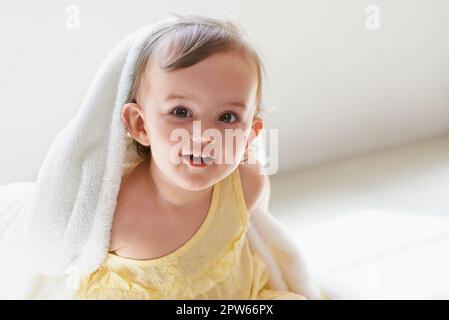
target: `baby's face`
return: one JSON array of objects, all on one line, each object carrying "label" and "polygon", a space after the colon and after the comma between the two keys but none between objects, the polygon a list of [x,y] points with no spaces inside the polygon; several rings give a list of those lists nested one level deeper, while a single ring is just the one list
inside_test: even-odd
[{"label": "baby's face", "polygon": [[[231,173],[240,164],[247,146],[255,137],[249,134],[253,125],[262,119],[254,119],[257,84],[256,68],[252,61],[234,53],[219,53],[211,56],[190,67],[166,72],[155,63],[150,63],[146,75],[146,85],[140,90],[146,90],[138,103],[142,109],[145,132],[152,151],[151,159],[169,179],[181,187],[191,190],[200,190],[212,185]],[[204,167],[196,167],[183,160],[183,154],[198,153],[210,156],[216,160]],[[188,133],[188,139],[179,139],[179,132]],[[231,135],[238,132],[244,133],[243,139]],[[215,144],[211,145],[211,135],[215,137]]]}]

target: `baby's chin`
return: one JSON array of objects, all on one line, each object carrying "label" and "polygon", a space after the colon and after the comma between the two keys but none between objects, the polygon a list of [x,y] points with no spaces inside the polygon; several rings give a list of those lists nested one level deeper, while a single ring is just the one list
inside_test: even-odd
[{"label": "baby's chin", "polygon": [[198,191],[203,190],[211,186],[216,183],[219,179],[220,173],[218,169],[218,165],[214,164],[209,165],[205,167],[197,168],[187,164],[181,164],[176,166],[173,179],[176,184],[182,188],[187,190],[194,191]]},{"label": "baby's chin", "polygon": [[234,167],[233,165],[217,164],[214,163],[201,168],[193,167],[190,165],[184,163],[176,166],[175,173],[174,181],[178,186],[186,190],[195,191],[200,191],[212,186],[220,181],[231,173]]}]

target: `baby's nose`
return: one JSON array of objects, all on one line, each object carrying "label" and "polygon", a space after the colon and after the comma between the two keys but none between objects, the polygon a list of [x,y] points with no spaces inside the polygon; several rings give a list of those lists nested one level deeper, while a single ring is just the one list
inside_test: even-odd
[{"label": "baby's nose", "polygon": [[202,135],[193,135],[192,133],[191,138],[192,142],[196,144],[206,145],[210,143],[213,144],[215,143],[215,137],[206,136]]},{"label": "baby's nose", "polygon": [[201,136],[195,135],[197,136],[192,136],[192,145],[193,151],[194,153],[203,152],[207,146],[211,145],[215,146],[216,140],[215,141],[215,136],[212,137],[203,135]]}]

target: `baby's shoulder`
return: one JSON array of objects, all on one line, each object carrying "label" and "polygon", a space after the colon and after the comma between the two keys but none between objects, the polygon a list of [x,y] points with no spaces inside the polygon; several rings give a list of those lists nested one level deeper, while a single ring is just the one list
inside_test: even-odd
[{"label": "baby's shoulder", "polygon": [[127,189],[124,184],[122,179],[121,187],[118,195],[113,217],[111,229],[110,244],[109,251],[115,251],[125,246],[126,239],[131,233],[133,224],[131,215],[129,213],[131,210],[130,206],[131,202],[129,200]]},{"label": "baby's shoulder", "polygon": [[251,210],[257,207],[263,208],[267,210],[268,200],[270,189],[270,181],[268,175],[261,174],[261,168],[259,164],[251,164],[245,163],[239,165],[239,170],[241,183],[246,204],[248,210]]},{"label": "baby's shoulder", "polygon": [[[110,251],[115,251],[126,246],[139,235],[138,229],[136,229],[136,221],[142,220],[141,217],[143,211],[148,212],[152,212],[148,208],[149,201],[145,201],[146,197],[144,189],[141,185],[141,182],[134,169],[129,175],[123,177],[120,186],[118,194],[111,228],[110,247]],[[141,227],[144,222],[144,220],[137,225]]]}]

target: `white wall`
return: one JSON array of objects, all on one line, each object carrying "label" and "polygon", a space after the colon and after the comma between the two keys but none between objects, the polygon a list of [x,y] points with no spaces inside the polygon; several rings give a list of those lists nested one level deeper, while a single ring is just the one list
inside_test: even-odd
[{"label": "white wall", "polygon": [[342,214],[346,214],[368,209],[384,210],[426,215],[436,215],[449,216],[449,135],[437,139],[425,140],[418,143],[393,149],[388,149],[336,162],[271,177],[272,185],[272,200],[270,210],[280,216],[291,215],[305,223],[316,221]]}]

